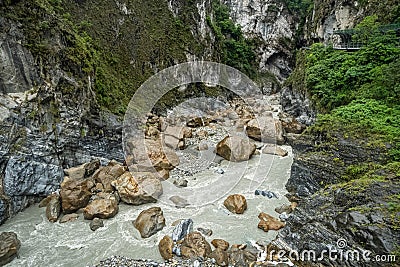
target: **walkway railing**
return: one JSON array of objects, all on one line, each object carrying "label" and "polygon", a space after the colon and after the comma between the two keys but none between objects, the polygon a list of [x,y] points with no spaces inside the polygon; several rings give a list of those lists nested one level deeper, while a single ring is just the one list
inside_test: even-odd
[{"label": "walkway railing", "polygon": [[[343,30],[337,30],[332,33],[338,35],[339,35],[341,39],[342,42],[338,44],[334,44],[333,47],[335,49],[340,50],[353,51],[358,50],[363,46],[367,43],[355,42],[352,41],[352,37],[354,34],[361,33],[355,29],[345,29]],[[393,38],[399,38],[400,36],[400,24],[387,24],[389,25],[384,25],[377,28],[376,31],[377,34],[383,34],[383,35],[389,32],[390,31],[394,31],[395,33],[395,37]],[[399,45],[400,43],[400,38],[399,40]]]},{"label": "walkway railing", "polygon": [[359,50],[364,44],[362,43],[343,43],[339,44],[334,44],[333,47],[334,49],[341,50],[348,50],[346,51]]}]

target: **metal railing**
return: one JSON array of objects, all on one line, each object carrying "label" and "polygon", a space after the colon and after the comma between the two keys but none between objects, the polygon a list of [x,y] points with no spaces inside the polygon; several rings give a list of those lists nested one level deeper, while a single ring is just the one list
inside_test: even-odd
[{"label": "metal railing", "polygon": [[340,44],[334,44],[333,47],[334,49],[341,50],[358,50],[363,46],[366,44],[362,43],[342,43]]}]

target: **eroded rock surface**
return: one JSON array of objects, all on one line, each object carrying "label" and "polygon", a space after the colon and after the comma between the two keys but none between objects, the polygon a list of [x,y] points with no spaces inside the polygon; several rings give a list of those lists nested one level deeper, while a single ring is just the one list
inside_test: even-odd
[{"label": "eroded rock surface", "polygon": [[165,224],[165,219],[163,215],[163,213],[160,207],[152,207],[152,208],[142,211],[133,223],[135,227],[140,233],[142,238],[147,238],[153,235],[164,228]]}]

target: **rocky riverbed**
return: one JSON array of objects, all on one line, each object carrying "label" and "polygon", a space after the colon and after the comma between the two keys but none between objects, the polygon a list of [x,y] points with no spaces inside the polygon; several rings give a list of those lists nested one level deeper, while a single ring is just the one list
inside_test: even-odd
[{"label": "rocky riverbed", "polygon": [[[190,128],[190,135],[182,137],[175,130],[179,125],[172,113],[165,118],[149,114],[147,125],[146,141],[155,144],[160,133],[169,133],[173,138],[168,141],[169,157],[158,154],[163,164],[153,166],[157,172],[146,174],[138,162],[131,166],[140,172],[128,173],[126,166],[113,160],[106,166],[101,166],[95,161],[65,170],[66,177],[61,185],[60,196],[54,195],[41,203],[46,209],[33,205],[9,220],[0,227],[0,231],[16,232],[22,245],[18,257],[11,262],[9,266],[80,266],[84,265],[117,266],[131,262],[131,266],[139,266],[130,259],[151,259],[161,264],[163,260],[158,245],[164,236],[172,236],[181,219],[191,219],[193,223],[193,240],[187,235],[190,241],[176,239],[175,245],[182,249],[181,242],[191,244],[200,237],[209,247],[215,238],[229,242],[232,246],[227,252],[219,251],[221,255],[230,255],[229,259],[238,260],[248,257],[253,261],[257,261],[257,255],[277,234],[277,230],[285,226],[279,219],[272,227],[268,222],[271,216],[285,220],[288,215],[276,213],[275,209],[288,203],[285,186],[289,178],[293,156],[290,146],[267,145],[260,141],[271,133],[260,126],[260,130],[247,131],[255,140],[245,139],[245,125],[253,119],[255,113],[250,113],[237,101],[221,110],[213,110],[206,114],[202,113],[201,122],[195,118],[186,118],[186,128]],[[276,98],[252,100],[257,113],[266,115],[275,129],[277,120],[273,119],[279,110],[279,105],[270,105],[269,101],[277,104]],[[139,219],[144,211],[156,212],[161,220],[158,226],[149,232],[147,218],[140,226]],[[154,191],[131,191],[130,186],[139,186],[144,183],[151,185]],[[142,179],[137,177],[150,177],[157,174],[163,179]],[[175,261],[164,264],[165,266],[186,265]],[[273,137],[277,131],[279,141],[282,136],[279,128],[273,130]],[[159,126],[163,120],[170,122],[168,127]],[[139,261],[147,267],[154,263],[147,261]],[[181,141],[185,141],[183,147],[176,147]],[[226,197],[240,194],[238,199]],[[99,219],[91,221],[95,217],[104,219],[101,223]],[[215,263],[210,260],[204,267]],[[160,186],[161,192],[153,188]],[[174,251],[177,256],[182,252]],[[65,215],[59,215],[61,209]]]}]

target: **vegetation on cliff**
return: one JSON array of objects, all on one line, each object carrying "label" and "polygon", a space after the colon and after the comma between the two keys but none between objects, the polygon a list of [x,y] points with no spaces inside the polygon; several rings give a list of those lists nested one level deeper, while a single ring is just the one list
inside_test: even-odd
[{"label": "vegetation on cliff", "polygon": [[[334,189],[339,189],[355,196],[363,196],[374,186],[379,184],[384,188],[390,188],[399,182],[400,168],[400,75],[398,71],[400,66],[400,50],[398,38],[393,31],[384,33],[374,30],[380,26],[375,16],[367,17],[356,29],[356,38],[364,38],[367,44],[355,52],[348,52],[336,50],[329,46],[314,43],[309,50],[302,50],[297,53],[296,69],[286,83],[294,89],[308,95],[312,100],[319,115],[315,124],[307,129],[306,133],[318,139],[318,147],[326,153],[334,155],[331,163],[340,175],[340,180],[334,185],[327,183],[324,191],[327,195]],[[373,208],[379,210],[385,218],[389,218],[388,223],[378,227],[387,227],[395,231],[399,230],[400,216],[400,200],[397,193],[392,193],[389,189],[384,195],[381,206]],[[364,151],[370,151],[371,155],[380,155],[375,158],[366,157],[364,162],[350,162],[335,151],[344,144],[353,144]],[[347,209],[367,213],[371,210],[369,203],[348,207]],[[352,151],[357,154],[356,150]]]},{"label": "vegetation on cliff", "polygon": [[[210,34],[205,34],[198,28],[201,18],[194,1],[178,1],[169,9],[167,1],[160,2],[155,0],[143,1],[116,2],[108,0],[94,1],[50,0],[30,0],[26,1],[6,1],[2,11],[7,18],[21,23],[21,27],[27,40],[23,45],[29,48],[39,62],[44,65],[43,80],[49,79],[47,70],[51,69],[49,62],[62,62],[62,68],[72,76],[81,78],[80,85],[86,87],[91,86],[96,93],[97,101],[100,106],[117,114],[123,115],[127,105],[137,88],[151,76],[160,70],[178,63],[187,61],[188,57],[199,58],[217,61],[234,67],[253,77],[257,73],[256,40],[246,39],[239,28],[229,17],[228,7],[217,2],[205,7]],[[219,92],[209,92],[197,86],[185,92],[175,91],[160,102],[160,106],[172,105],[178,99],[196,95],[197,93],[214,95]],[[171,12],[171,8],[180,11],[175,14]]]},{"label": "vegetation on cliff", "polygon": [[215,53],[218,62],[220,62],[236,68],[248,75],[249,77],[254,78],[257,73],[257,58],[255,53],[257,41],[256,39],[246,39],[243,34],[240,27],[234,24],[229,15],[229,8],[215,0],[213,3],[213,9],[212,16],[207,16],[207,22],[213,31],[216,39],[214,44],[216,48]]},{"label": "vegetation on cliff", "polygon": [[[356,52],[351,53],[334,49],[330,46],[325,47],[321,44],[314,44],[310,50],[299,51],[297,61],[297,66],[287,83],[298,90],[308,93],[317,109],[321,114],[316,124],[310,131],[339,131],[345,133],[345,136],[359,138],[370,138],[370,144],[387,144],[393,160],[400,160],[400,148],[399,143],[400,129],[397,125],[400,125],[400,75],[398,71],[400,64],[400,51],[397,38],[393,38],[394,32],[383,35],[379,34],[369,36],[369,43]],[[374,25],[363,26],[370,29],[379,25],[369,17],[364,20]]]}]

